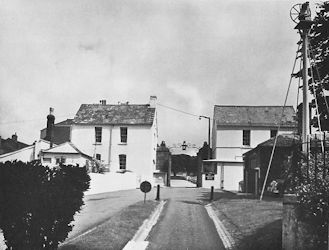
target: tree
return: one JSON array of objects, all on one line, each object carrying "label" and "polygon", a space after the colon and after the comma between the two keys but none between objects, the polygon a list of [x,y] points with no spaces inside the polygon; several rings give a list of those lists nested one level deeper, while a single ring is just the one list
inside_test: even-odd
[{"label": "tree", "polygon": [[[314,20],[315,22],[310,31],[310,54],[312,59],[311,70],[314,79],[315,85],[315,91],[319,113],[321,128],[324,131],[329,131],[329,97],[325,95],[323,90],[329,90],[329,1],[328,1],[318,4],[318,10],[316,16]],[[312,123],[315,127],[319,127],[318,120],[314,117]],[[314,93],[313,86],[310,86],[310,90],[313,95]],[[310,78],[310,84],[314,81]],[[312,105],[315,106],[314,100]]]},{"label": "tree", "polygon": [[0,227],[3,232],[6,244],[9,249],[57,249],[59,243],[64,241],[73,227],[71,223],[74,219],[74,214],[82,208],[83,202],[83,192],[89,188],[90,179],[85,168],[81,168],[77,166],[63,165],[58,168],[50,168],[42,166],[39,160],[27,163],[19,162],[8,162],[0,164]]},{"label": "tree", "polygon": [[178,172],[185,172],[190,175],[190,174],[194,174],[194,176],[197,172],[197,157],[193,156],[185,155],[186,154],[181,154],[179,155],[173,155],[172,158],[172,170],[174,174],[175,177]]}]

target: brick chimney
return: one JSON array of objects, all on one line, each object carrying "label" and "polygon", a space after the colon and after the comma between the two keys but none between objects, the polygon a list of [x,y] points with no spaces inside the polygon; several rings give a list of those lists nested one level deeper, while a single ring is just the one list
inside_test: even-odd
[{"label": "brick chimney", "polygon": [[12,135],[12,139],[16,144],[17,142],[18,137],[15,131],[15,134]]},{"label": "brick chimney", "polygon": [[149,102],[150,108],[156,108],[157,98],[157,96],[150,96],[150,101]]},{"label": "brick chimney", "polygon": [[101,106],[102,105],[106,105],[106,101],[107,100],[103,99],[101,100],[100,101]]},{"label": "brick chimney", "polygon": [[47,117],[47,122],[46,137],[45,139],[49,141],[50,141],[50,148],[53,147],[54,134],[54,130],[55,116],[53,114],[54,110],[51,106],[50,108],[50,112],[48,116]]}]

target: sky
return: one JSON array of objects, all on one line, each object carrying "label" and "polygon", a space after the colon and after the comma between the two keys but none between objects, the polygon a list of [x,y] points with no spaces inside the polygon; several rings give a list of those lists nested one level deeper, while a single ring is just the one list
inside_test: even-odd
[{"label": "sky", "polygon": [[[289,14],[291,8],[294,4],[303,2],[280,0],[261,0],[255,1],[237,0],[71,0],[0,0],[0,137],[7,138],[17,132],[18,140],[29,144],[40,138],[40,130],[46,126],[46,117],[49,112],[49,107],[53,107],[57,122],[73,117],[82,103],[98,103],[102,99],[106,99],[108,104],[115,104],[128,101],[134,104],[147,104],[151,95],[157,95],[159,143],[164,140],[169,145],[185,142],[201,146],[208,137],[208,119],[198,119],[199,115],[212,117],[214,105],[283,105],[292,69],[299,38]],[[296,106],[297,94],[297,84],[293,84],[288,99],[288,105]]]}]

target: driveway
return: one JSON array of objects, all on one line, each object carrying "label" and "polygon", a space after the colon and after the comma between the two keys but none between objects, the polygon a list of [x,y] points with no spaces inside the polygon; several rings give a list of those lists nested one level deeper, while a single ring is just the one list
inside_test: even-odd
[{"label": "driveway", "polygon": [[225,249],[214,225],[211,219],[210,219],[204,206],[208,202],[209,196],[209,189],[193,188],[172,188],[168,189],[163,189],[162,199],[169,199],[158,222],[151,231],[147,239],[145,240],[149,241],[149,250],[162,249],[198,249],[202,250],[213,249]]}]

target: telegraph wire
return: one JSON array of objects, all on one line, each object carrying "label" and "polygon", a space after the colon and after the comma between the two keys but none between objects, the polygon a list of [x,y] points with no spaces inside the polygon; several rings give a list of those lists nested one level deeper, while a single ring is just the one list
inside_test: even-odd
[{"label": "telegraph wire", "polygon": [[[0,122],[0,125],[4,125],[13,124],[19,123],[34,122],[42,121],[46,120],[45,118],[39,119],[38,117],[38,119],[22,120],[12,121],[4,122]],[[56,118],[60,118],[72,116],[72,114],[70,115],[66,115],[56,116]],[[71,118],[66,118],[69,119]]]},{"label": "telegraph wire", "polygon": [[[199,115],[191,113],[175,108],[165,105],[158,103],[157,104],[157,105],[168,109],[171,110],[182,113],[188,115],[200,118],[202,115]],[[209,118],[212,120],[213,120],[211,117]]]}]

